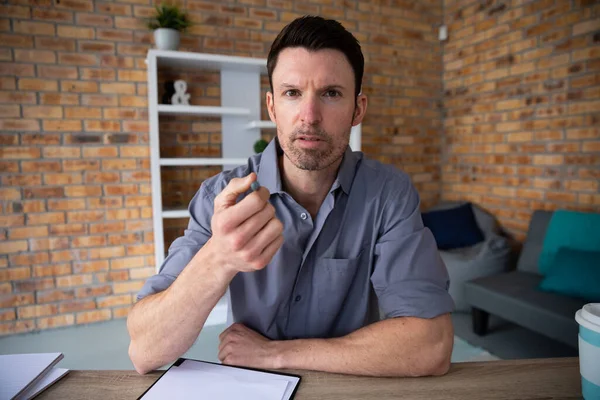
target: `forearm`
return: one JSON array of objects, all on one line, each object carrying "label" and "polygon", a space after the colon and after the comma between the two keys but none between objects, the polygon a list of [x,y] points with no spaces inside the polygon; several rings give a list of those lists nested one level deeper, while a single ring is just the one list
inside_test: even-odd
[{"label": "forearm", "polygon": [[129,351],[130,357],[137,371],[141,373],[145,373],[175,360],[188,350],[197,338],[209,314],[218,301],[224,294],[233,275],[226,274],[211,262],[210,252],[207,248],[204,254],[199,253],[194,257],[169,288],[164,291],[143,299],[133,307],[128,317],[127,325],[131,340]]},{"label": "forearm", "polygon": [[279,363],[281,368],[290,369],[302,369],[358,375],[381,376],[421,376],[445,374],[449,368],[453,341],[452,325],[448,314],[437,318],[435,322],[413,318],[398,318],[381,321],[358,330],[344,337],[329,339],[306,339],[277,342]]}]

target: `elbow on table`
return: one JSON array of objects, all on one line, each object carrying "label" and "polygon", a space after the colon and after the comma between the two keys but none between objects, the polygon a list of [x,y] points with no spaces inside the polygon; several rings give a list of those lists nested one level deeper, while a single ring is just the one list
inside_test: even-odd
[{"label": "elbow on table", "polygon": [[151,372],[154,368],[145,362],[141,358],[136,350],[135,345],[133,341],[131,341],[129,346],[128,353],[130,360],[131,360],[135,370],[141,375]]}]

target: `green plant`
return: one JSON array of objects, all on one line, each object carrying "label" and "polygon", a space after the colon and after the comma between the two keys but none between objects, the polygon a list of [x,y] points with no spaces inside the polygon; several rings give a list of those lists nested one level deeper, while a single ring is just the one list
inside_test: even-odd
[{"label": "green plant", "polygon": [[267,141],[263,139],[260,139],[255,142],[253,147],[256,154],[261,153],[263,152],[266,147],[267,147],[268,143]]},{"label": "green plant", "polygon": [[185,12],[181,11],[177,5],[170,5],[165,3],[155,6],[156,11],[154,16],[147,21],[147,27],[152,30],[160,28],[168,28],[180,31],[184,31],[191,26],[191,22]]}]

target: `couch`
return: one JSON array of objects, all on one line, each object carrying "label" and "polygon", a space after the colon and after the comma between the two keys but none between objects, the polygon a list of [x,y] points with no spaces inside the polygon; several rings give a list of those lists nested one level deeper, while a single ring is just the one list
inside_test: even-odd
[{"label": "couch", "polygon": [[465,300],[472,308],[473,330],[478,335],[486,335],[489,314],[492,314],[573,347],[578,346],[578,326],[574,317],[577,310],[587,303],[583,299],[553,292],[542,291],[538,288],[544,277],[540,274],[538,261],[542,252],[547,228],[553,215],[552,211],[535,210],[533,214],[528,229],[527,236],[517,263],[516,270],[493,276],[483,277],[464,283],[464,292]]},{"label": "couch", "polygon": [[[483,240],[478,243],[468,246],[449,249],[438,249],[448,271],[450,280],[449,293],[455,302],[455,312],[469,312],[471,308],[464,298],[464,286],[465,282],[481,277],[499,274],[508,271],[514,262],[510,239],[505,236],[494,216],[475,204],[470,204],[477,225],[483,235]],[[433,207],[427,211],[451,210],[466,204],[462,202],[451,202],[447,201]],[[454,226],[453,230],[456,235],[461,235],[461,226]]]}]

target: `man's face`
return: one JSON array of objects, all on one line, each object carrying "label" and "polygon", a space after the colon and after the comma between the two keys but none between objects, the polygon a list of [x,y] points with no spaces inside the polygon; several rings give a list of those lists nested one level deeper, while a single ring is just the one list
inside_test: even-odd
[{"label": "man's face", "polygon": [[329,49],[314,51],[309,51],[303,48],[286,48],[279,54],[276,66],[272,75],[273,93],[267,93],[267,105],[271,120],[276,123],[278,139],[287,159],[299,169],[312,171],[324,169],[341,159],[349,142],[351,127],[361,122],[366,108],[366,96],[360,95],[358,101],[355,97],[354,73],[350,64],[342,52]]}]

